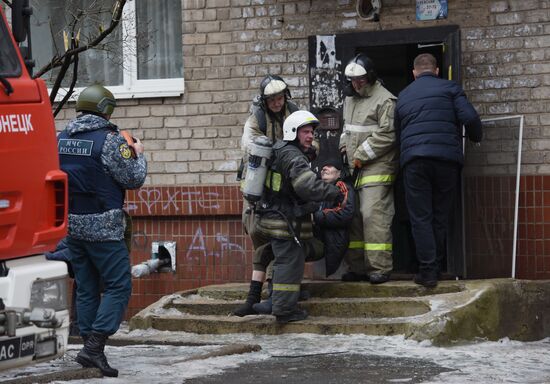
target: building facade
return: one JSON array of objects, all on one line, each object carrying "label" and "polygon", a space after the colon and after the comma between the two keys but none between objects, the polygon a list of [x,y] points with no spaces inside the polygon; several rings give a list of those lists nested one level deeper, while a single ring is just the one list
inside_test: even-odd
[{"label": "building facade", "polygon": [[[337,119],[341,108],[342,68],[355,53],[364,52],[373,57],[380,75],[390,90],[396,93],[412,79],[412,61],[417,53],[427,51],[436,54],[444,76],[460,82],[486,124],[486,140],[479,149],[466,144],[467,164],[464,171],[462,200],[454,211],[461,218],[453,223],[455,237],[449,244],[448,273],[465,278],[514,276],[526,279],[550,279],[550,139],[550,0],[459,0],[435,2],[422,0],[382,0],[378,21],[369,20],[359,7],[367,9],[370,1],[354,0],[182,0],[181,7],[183,74],[182,87],[163,94],[163,86],[154,88],[148,95],[146,84],[139,93],[118,91],[119,103],[112,120],[144,142],[149,163],[149,173],[145,188],[128,193],[127,205],[134,218],[132,264],[150,259],[153,241],[176,241],[176,271],[157,273],[134,281],[134,292],[130,306],[130,315],[167,293],[204,285],[248,280],[251,272],[251,246],[240,224],[241,200],[236,174],[241,157],[240,140],[252,98],[257,94],[261,79],[268,73],[281,75],[289,84],[293,100],[303,108],[316,112],[328,107]],[[520,125],[523,129],[517,243],[513,241],[516,176]],[[429,12],[417,16],[417,5],[436,3],[448,5],[447,13],[438,19],[417,20]],[[62,128],[74,114],[69,104],[57,118],[58,129]],[[411,248],[406,236],[396,236],[395,249]],[[401,265],[406,273],[410,251],[401,251]]]}]

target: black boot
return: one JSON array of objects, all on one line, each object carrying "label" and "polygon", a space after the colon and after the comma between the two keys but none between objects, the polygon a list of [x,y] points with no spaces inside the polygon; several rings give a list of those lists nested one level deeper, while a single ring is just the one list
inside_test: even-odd
[{"label": "black boot", "polygon": [[253,304],[253,310],[254,310],[259,314],[268,314],[268,315],[272,313],[272,297],[273,285],[272,280],[268,280],[268,286],[267,290],[268,294],[268,298],[265,300],[259,303]]},{"label": "black boot", "polygon": [[421,273],[416,274],[413,279],[414,283],[421,285],[427,288],[434,288],[437,286],[438,282],[437,273],[429,273],[423,272],[425,273],[419,272]]},{"label": "black boot", "polygon": [[286,324],[286,323],[299,321],[307,319],[308,315],[307,311],[304,309],[295,308],[292,312],[286,315],[277,315],[276,318],[276,322],[279,324]]},{"label": "black boot", "polygon": [[253,305],[260,302],[261,298],[261,294],[263,282],[251,280],[250,286],[247,298],[244,304],[237,307],[232,313],[233,315],[241,317],[248,315],[259,314],[253,309]]},{"label": "black boot", "polygon": [[305,289],[304,285],[300,285],[300,292],[299,296],[298,301],[305,301],[309,300],[311,296],[310,292]]},{"label": "black boot", "polygon": [[390,274],[380,273],[373,273],[369,276],[369,280],[371,284],[382,284],[390,280]]},{"label": "black boot", "polygon": [[118,370],[110,367],[104,354],[104,349],[107,338],[108,335],[92,332],[87,339],[83,347],[77,355],[75,360],[85,368],[90,368],[94,367],[100,369],[100,370],[104,376],[113,377],[118,377]]}]

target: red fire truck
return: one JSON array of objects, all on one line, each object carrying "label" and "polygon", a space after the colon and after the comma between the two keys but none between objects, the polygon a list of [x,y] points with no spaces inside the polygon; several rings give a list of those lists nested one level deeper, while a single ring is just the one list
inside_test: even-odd
[{"label": "red fire truck", "polygon": [[[53,250],[60,239],[65,236],[67,227],[67,177],[59,168],[54,120],[46,86],[42,80],[31,78],[25,64],[30,62],[29,19],[32,10],[28,5],[28,0],[12,0],[10,26],[0,5],[0,370],[46,360],[62,355],[65,351],[68,339],[69,319],[67,287],[67,268],[65,262],[45,260],[45,252]],[[22,51],[26,57],[24,61]]]}]

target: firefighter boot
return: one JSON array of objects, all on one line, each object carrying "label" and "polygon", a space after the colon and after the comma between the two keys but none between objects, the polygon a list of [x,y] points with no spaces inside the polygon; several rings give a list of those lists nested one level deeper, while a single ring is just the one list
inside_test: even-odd
[{"label": "firefighter boot", "polygon": [[99,369],[104,376],[113,377],[118,377],[118,371],[110,366],[104,353],[104,349],[107,338],[108,335],[92,332],[87,339],[83,347],[77,355],[75,360],[85,368],[95,367]]},{"label": "firefighter boot", "polygon": [[300,294],[298,300],[299,301],[306,301],[310,299],[311,295],[309,291],[305,289],[304,284],[300,285]]},{"label": "firefighter boot", "polygon": [[253,305],[253,309],[259,314],[268,314],[268,315],[272,313],[272,297],[273,285],[272,280],[268,280],[268,286],[267,290],[268,294],[268,298],[260,303],[257,303]]},{"label": "firefighter boot", "polygon": [[244,304],[237,307],[232,313],[232,315],[242,317],[248,315],[259,314],[254,310],[253,305],[260,302],[261,298],[261,293],[263,282],[252,280],[250,286],[247,298]]},{"label": "firefighter boot", "polygon": [[299,321],[307,319],[308,315],[307,311],[304,309],[295,308],[292,312],[286,315],[277,315],[276,318],[276,322],[279,324],[286,324],[286,323]]}]

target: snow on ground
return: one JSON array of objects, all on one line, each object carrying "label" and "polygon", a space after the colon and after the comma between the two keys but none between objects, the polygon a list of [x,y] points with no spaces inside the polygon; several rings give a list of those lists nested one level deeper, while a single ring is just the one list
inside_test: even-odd
[{"label": "snow on ground", "polygon": [[[439,374],[427,383],[463,384],[468,383],[550,383],[550,339],[533,342],[521,342],[505,339],[495,342],[479,342],[449,347],[436,347],[427,342],[416,342],[400,336],[332,335],[328,336],[313,334],[290,334],[273,336],[244,334],[216,335],[199,335],[180,332],[171,332],[151,330],[140,330],[129,332],[122,329],[116,336],[122,339],[156,339],[191,342],[257,344],[263,348],[260,352],[211,358],[203,360],[183,361],[190,356],[215,350],[217,346],[152,346],[136,345],[121,347],[106,347],[106,353],[112,366],[120,370],[120,378],[110,378],[75,381],[70,383],[181,383],[183,379],[221,373],[226,369],[235,367],[246,362],[258,362],[273,356],[291,356],[326,353],[346,353],[423,359],[453,370]],[[73,360],[81,345],[71,345],[65,357],[54,362],[40,364],[34,367],[9,372],[9,377],[4,373],[0,374],[0,380],[26,372],[42,373],[49,372],[56,367],[77,367]]]}]

